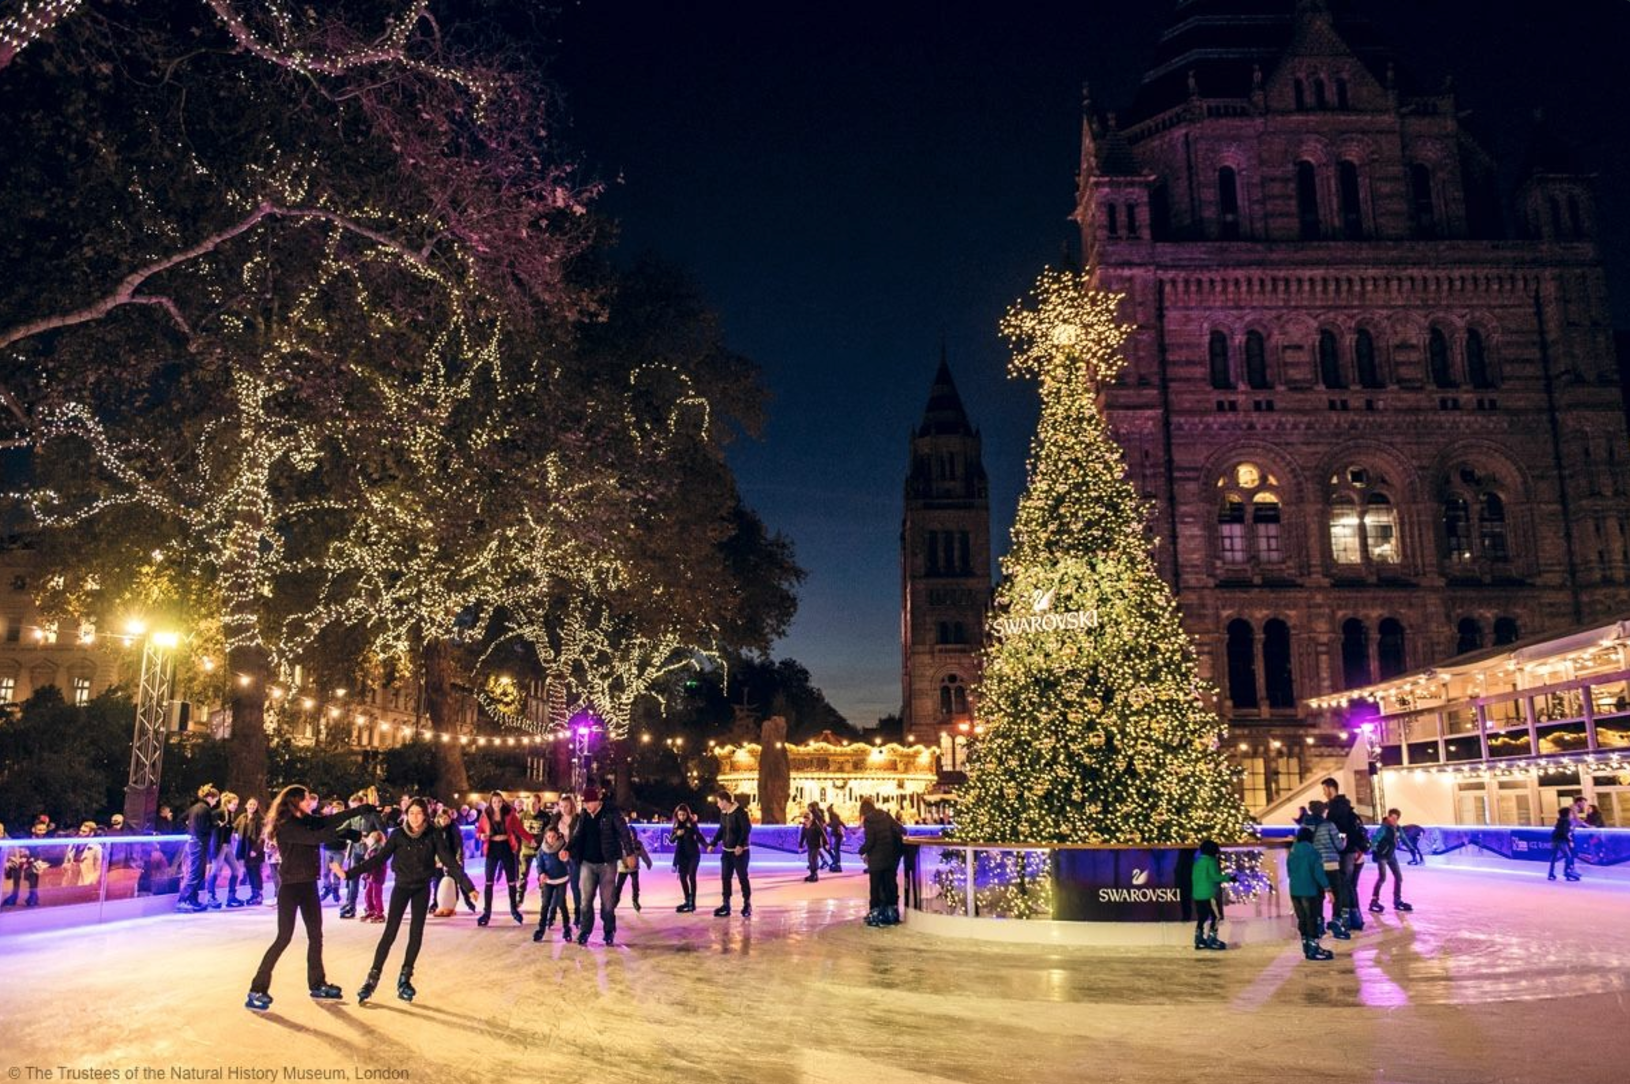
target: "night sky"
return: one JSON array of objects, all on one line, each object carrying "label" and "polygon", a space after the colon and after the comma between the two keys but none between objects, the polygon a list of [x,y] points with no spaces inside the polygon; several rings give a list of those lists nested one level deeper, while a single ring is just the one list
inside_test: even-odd
[{"label": "night sky", "polygon": [[[809,574],[795,626],[776,651],[804,662],[836,708],[862,727],[899,708],[899,531],[909,429],[921,414],[942,341],[971,416],[984,432],[996,552],[1005,550],[1036,407],[1034,386],[1006,379],[997,318],[1068,242],[1079,146],[1081,82],[1089,80],[1100,109],[1127,106],[1171,2],[994,3],[587,0],[561,13],[554,76],[566,92],[574,144],[593,175],[611,183],[602,207],[620,220],[627,254],[655,254],[688,270],[723,315],[731,345],[759,362],[772,395],[771,422],[761,441],[738,444],[730,453],[745,495],[770,525],[791,537]],[[1405,69],[1435,86],[1446,73],[1509,169],[1521,156],[1537,105],[1597,179],[1597,193],[1618,325],[1630,325],[1630,97],[1624,85],[1630,6],[1622,0],[1574,0],[1548,5],[1452,0],[1379,0],[1363,5],[1398,46]]]}]

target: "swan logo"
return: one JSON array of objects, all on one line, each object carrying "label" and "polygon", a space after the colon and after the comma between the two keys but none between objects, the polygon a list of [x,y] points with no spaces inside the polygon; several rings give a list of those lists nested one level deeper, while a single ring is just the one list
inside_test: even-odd
[{"label": "swan logo", "polygon": [[1045,590],[1032,591],[1032,608],[1034,613],[1043,613],[1051,609],[1057,588],[1056,587]]},{"label": "swan logo", "polygon": [[1149,876],[1149,870],[1138,869],[1134,868],[1132,872],[1132,884],[1135,886],[1142,886],[1147,883]]}]

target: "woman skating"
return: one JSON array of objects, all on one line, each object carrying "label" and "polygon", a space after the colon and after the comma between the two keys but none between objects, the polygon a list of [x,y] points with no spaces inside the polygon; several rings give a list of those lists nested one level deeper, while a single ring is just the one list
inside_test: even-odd
[{"label": "woman skating", "polygon": [[473,883],[448,848],[446,836],[431,825],[428,807],[422,799],[413,799],[400,826],[393,830],[380,850],[342,872],[350,882],[382,868],[388,860],[394,877],[384,929],[377,945],[369,975],[356,994],[359,1003],[367,1001],[376,988],[390,950],[399,931],[404,912],[411,908],[409,937],[396,991],[401,999],[411,1001],[416,994],[410,980],[420,950],[426,917],[431,901],[431,881],[438,859],[449,876],[455,877],[470,911],[475,911]]},{"label": "woman skating", "polygon": [[[344,842],[343,825],[357,810],[344,810],[325,816],[314,815],[318,797],[299,784],[285,787],[274,800],[268,816],[265,838],[268,844],[275,847],[280,858],[281,878],[277,898],[277,936],[266,952],[252,981],[245,1007],[258,1011],[268,1010],[272,1002],[269,989],[273,968],[293,937],[296,915],[303,919],[308,939],[307,968],[308,988],[313,999],[332,1000],[342,997],[341,988],[327,983],[322,958],[322,917],[318,886],[321,847]],[[375,790],[369,788],[367,808],[372,811],[377,800]]]},{"label": "woman skating", "polygon": [[258,799],[251,797],[245,801],[243,812],[238,815],[234,828],[237,840],[238,857],[244,868],[251,894],[247,906],[259,906],[263,904],[263,891],[262,868],[266,858],[264,837],[265,819],[259,809]]},{"label": "woman skating", "polygon": [[[575,796],[569,794],[562,794],[559,799],[553,824],[563,839],[570,839],[575,826],[578,813]],[[580,864],[574,857],[568,860],[568,892],[571,898],[572,920],[573,925],[581,925],[581,911]]]},{"label": "woman skating", "polygon": [[697,877],[704,841],[701,829],[694,814],[686,804],[681,804],[676,808],[670,838],[674,846],[673,866],[679,876],[684,902],[675,909],[679,914],[696,911]]},{"label": "woman skating", "polygon": [[484,903],[483,911],[477,925],[486,926],[490,922],[495,877],[500,870],[504,875],[510,899],[510,912],[518,925],[525,921],[519,906],[518,851],[521,844],[534,841],[501,791],[493,791],[477,823],[477,835],[484,843],[486,849]]}]

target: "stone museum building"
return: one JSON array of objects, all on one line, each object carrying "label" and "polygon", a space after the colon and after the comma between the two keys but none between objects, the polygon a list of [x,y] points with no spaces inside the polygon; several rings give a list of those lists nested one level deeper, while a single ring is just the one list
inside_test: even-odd
[{"label": "stone museum building", "polygon": [[[1126,294],[1123,316],[1135,325],[1124,375],[1103,393],[1133,479],[1153,504],[1159,557],[1240,749],[1250,804],[1260,808],[1312,770],[1307,698],[1369,684],[1449,657],[1622,614],[1630,607],[1630,506],[1625,489],[1626,430],[1603,267],[1595,242],[1591,183],[1540,125],[1521,169],[1501,172],[1448,84],[1428,90],[1413,81],[1351,7],[1312,0],[1188,0],[1178,3],[1136,95],[1115,113],[1087,99],[1075,220],[1098,285]],[[908,711],[934,704],[936,671],[925,665],[919,685],[908,677]],[[926,445],[911,485],[948,487]],[[907,600],[908,633],[927,620]],[[908,547],[908,574],[922,559]]]}]

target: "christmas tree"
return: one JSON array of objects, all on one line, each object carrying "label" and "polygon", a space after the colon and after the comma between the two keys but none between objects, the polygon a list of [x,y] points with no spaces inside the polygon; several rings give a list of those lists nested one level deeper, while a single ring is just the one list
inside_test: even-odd
[{"label": "christmas tree", "polygon": [[1039,379],[1042,410],[997,602],[992,644],[985,655],[978,705],[985,731],[974,747],[956,822],[956,835],[973,841],[1153,844],[1238,841],[1249,833],[1249,816],[1232,785],[1232,771],[1220,751],[1224,725],[1210,708],[1172,594],[1156,570],[1145,503],[1125,476],[1124,461],[1101,410],[1097,389],[1112,381],[1123,363],[1122,347],[1131,329],[1116,318],[1120,296],[1092,290],[1083,273],[1045,271],[1027,302],[1012,306],[1001,325],[1013,351],[1009,374]]}]

